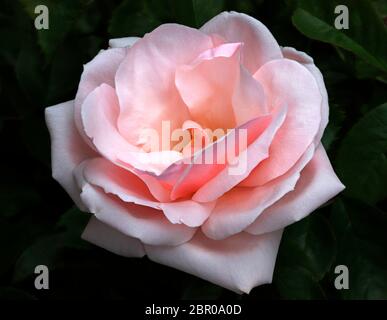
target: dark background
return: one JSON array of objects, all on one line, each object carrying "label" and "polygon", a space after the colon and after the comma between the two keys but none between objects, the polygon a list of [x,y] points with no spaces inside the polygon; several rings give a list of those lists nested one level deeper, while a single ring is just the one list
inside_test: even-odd
[{"label": "dark background", "polygon": [[[0,299],[55,299],[102,298],[123,299],[135,296],[139,299],[171,298],[176,299],[212,299],[229,298],[246,300],[263,299],[387,299],[387,215],[386,211],[387,177],[387,1],[377,0],[340,1],[326,0],[289,1],[283,0],[218,0],[146,0],[140,1],[80,0],[1,0],[0,5],[0,99],[1,103],[0,126],[1,135],[0,226]],[[89,216],[78,211],[63,189],[51,178],[49,137],[44,121],[44,108],[74,98],[83,65],[95,56],[100,49],[108,47],[108,38],[127,36],[141,36],[164,22],[174,22],[197,27],[224,9],[244,12],[262,21],[270,30],[281,45],[294,47],[311,55],[324,75],[330,102],[330,122],[322,141],[338,175],[347,187],[346,191],[305,219],[287,228],[282,241],[272,284],[254,288],[250,295],[241,296],[184,273],[150,262],[147,258],[137,259],[122,258],[80,240],[80,236]],[[34,267],[40,263],[50,267],[50,290],[34,289]],[[49,7],[49,30],[35,30],[34,25],[34,7],[43,3]],[[339,263],[348,266],[350,290],[336,290],[334,286],[335,268]],[[349,9],[349,30],[335,30],[334,25],[336,4],[346,4]]]}]

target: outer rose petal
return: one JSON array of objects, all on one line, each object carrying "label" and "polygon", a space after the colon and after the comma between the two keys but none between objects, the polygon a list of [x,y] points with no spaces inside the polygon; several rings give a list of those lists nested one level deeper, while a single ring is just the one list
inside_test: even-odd
[{"label": "outer rose petal", "polygon": [[321,119],[320,128],[318,133],[315,138],[315,143],[318,144],[322,137],[324,131],[328,123],[329,115],[329,111],[328,96],[323,77],[319,69],[315,66],[312,58],[303,52],[293,49],[295,48],[287,47],[282,48],[282,52],[285,58],[291,59],[297,61],[305,66],[311,73],[315,78],[320,90],[322,96],[321,113]]},{"label": "outer rose petal", "polygon": [[174,72],[178,65],[189,63],[201,53],[213,46],[211,38],[197,30],[174,24],[164,24],[154,30],[135,43],[131,48],[117,71],[115,82],[121,110],[118,120],[119,131],[132,143],[136,145],[142,130],[152,128],[161,133],[162,120],[170,120],[171,130],[181,127],[182,123],[189,118],[189,113],[174,85]]},{"label": "outer rose petal", "polygon": [[96,57],[84,66],[84,70],[82,74],[75,102],[76,106],[76,114],[75,116],[78,130],[82,131],[80,115],[80,108],[84,100],[90,92],[91,92],[97,87],[104,83],[114,87],[115,75],[119,65],[125,56],[127,50],[121,49],[112,49],[115,48],[121,48],[130,47],[141,38],[137,37],[126,37],[124,38],[109,39],[109,49],[100,51]]},{"label": "outer rose petal", "polygon": [[188,242],[179,246],[145,246],[145,250],[149,258],[156,262],[161,263],[194,275],[229,289],[238,293],[248,293],[255,286],[271,282],[277,253],[282,234],[282,230],[276,232],[258,236],[253,236],[246,233],[241,233],[221,241],[213,240],[206,238],[200,231]]},{"label": "outer rose petal", "polygon": [[73,177],[72,171],[85,159],[95,156],[95,152],[88,147],[78,133],[74,121],[74,101],[69,101],[45,109],[46,122],[51,136],[51,152],[52,172],[53,178],[59,182],[61,186],[65,189],[73,200],[81,210],[85,209],[79,195],[80,191]]},{"label": "outer rose petal", "polygon": [[105,249],[114,253],[120,255],[127,257],[143,257],[145,253],[142,243],[138,239],[130,237],[103,223],[94,217],[91,217],[85,229],[82,234],[82,238],[87,241]]},{"label": "outer rose petal", "polygon": [[114,48],[130,47],[141,38],[137,37],[123,37],[125,38],[120,38],[110,39],[109,42],[109,47]]},{"label": "outer rose petal", "polygon": [[78,89],[74,103],[75,107],[74,111],[74,115],[76,126],[84,139],[89,143],[89,138],[84,134],[81,117],[81,106],[88,95],[96,88],[102,84],[106,84],[114,88],[114,80],[117,69],[119,65],[125,57],[126,52],[126,48],[114,48],[112,49],[104,50],[100,51],[96,57],[84,66],[84,70],[81,77]]},{"label": "outer rose petal", "polygon": [[234,12],[223,12],[212,19],[204,25],[202,26],[200,30],[208,34],[216,34],[221,36],[228,42],[240,42],[244,43],[242,51],[242,63],[252,75],[258,68],[270,60],[282,58],[282,54],[278,44],[268,29],[259,21],[245,14]]},{"label": "outer rose petal", "polygon": [[282,176],[262,186],[249,188],[250,187],[236,187],[217,200],[217,204],[210,217],[202,227],[202,231],[209,237],[216,240],[220,240],[242,231],[255,221],[260,214],[264,210],[280,199],[286,194],[294,189],[300,176],[300,172],[308,163],[312,159],[314,152],[314,145],[311,145],[306,152],[295,165],[292,169]]},{"label": "outer rose petal", "polygon": [[254,234],[262,234],[283,228],[303,218],[336,195],[345,188],[339,180],[334,172],[323,146],[319,145],[315,152],[315,156],[302,172],[299,180],[294,191],[289,193],[275,204],[264,211],[253,224],[252,224],[244,231]]},{"label": "outer rose petal", "polygon": [[308,146],[314,141],[315,137],[318,132],[321,121],[321,107],[322,97],[316,81],[310,72],[303,66],[297,62],[287,59],[270,61],[259,69],[254,76],[264,88],[268,104],[288,103],[288,111],[286,120],[279,130],[270,147],[270,156],[259,164],[251,173],[249,177],[240,184],[243,186],[255,186],[262,185],[275,178],[287,172],[304,153]]},{"label": "outer rose petal", "polygon": [[181,224],[172,224],[166,219],[161,211],[149,207],[141,206],[124,202],[114,196],[108,195],[98,188],[85,183],[82,189],[81,198],[84,203],[90,212],[95,214],[96,218],[106,224],[131,237],[140,239],[144,244],[157,245],[178,245],[190,240],[194,234],[196,230],[195,228],[190,228]]}]

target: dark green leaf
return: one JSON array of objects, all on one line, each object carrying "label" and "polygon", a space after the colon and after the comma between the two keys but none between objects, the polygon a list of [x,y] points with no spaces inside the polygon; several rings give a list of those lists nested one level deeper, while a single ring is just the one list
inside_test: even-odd
[{"label": "dark green leaf", "polygon": [[387,299],[387,264],[385,260],[383,264],[378,260],[386,253],[386,248],[378,248],[375,257],[375,245],[366,241],[359,239],[351,234],[347,234],[343,241],[341,250],[338,256],[337,265],[347,265],[349,272],[349,289],[340,291],[344,299]]},{"label": "dark green leaf", "polygon": [[280,267],[284,266],[295,267],[299,266],[309,271],[316,280],[321,280],[330,268],[334,258],[336,248],[334,236],[329,224],[323,216],[316,213],[314,213],[297,223],[290,226],[285,230],[281,244],[278,262]]},{"label": "dark green leaf", "polygon": [[361,201],[353,199],[342,198],[337,200],[332,207],[332,211],[331,220],[334,226],[336,234],[341,235],[350,232],[358,238],[382,247],[387,245],[387,234],[385,230],[387,229],[387,213],[386,213],[375,207],[369,205]]},{"label": "dark green leaf", "polygon": [[210,1],[204,0],[192,0],[192,3],[197,27],[200,27],[206,22],[224,10],[224,0],[214,0]]},{"label": "dark green leaf", "polygon": [[45,55],[50,58],[72,28],[80,15],[87,5],[93,1],[91,0],[69,0],[65,1],[51,0],[21,0],[22,3],[25,9],[31,18],[31,28],[34,28],[34,20],[38,14],[35,14],[35,7],[39,5],[43,5],[47,6],[49,13],[49,28],[45,29],[37,30],[38,37],[38,41]]},{"label": "dark green leaf", "polygon": [[320,282],[331,267],[335,257],[336,249],[336,245],[333,233],[328,222],[319,212],[315,212],[306,218],[286,228],[282,240],[277,260],[274,276],[274,281],[282,297],[288,299],[321,299],[326,296],[321,286]]},{"label": "dark green leaf", "polygon": [[[332,209],[331,222],[332,220],[339,243],[340,247],[334,266],[339,265],[344,265],[348,267],[349,275],[349,289],[338,291],[344,299],[387,299],[387,258],[385,254],[387,247],[387,238],[385,230],[387,230],[387,214],[379,210],[364,203],[350,199],[343,198],[335,203]],[[331,275],[333,284],[334,278],[333,269]]]},{"label": "dark green leaf", "polygon": [[325,130],[323,135],[322,142],[326,150],[330,150],[329,149],[333,143],[337,140],[339,131],[341,128],[345,115],[343,111],[340,107],[340,106],[335,104],[331,104],[330,107],[329,121],[328,125]]},{"label": "dark green leaf", "polygon": [[98,52],[101,46],[102,42],[100,39],[92,36],[83,36],[75,39],[71,38],[65,41],[63,45],[59,47],[55,55],[53,56],[50,70],[49,79],[47,82],[47,104],[51,105],[55,104],[59,101],[67,100],[69,96],[73,98],[76,94],[79,80],[83,70],[83,65],[94,57]]},{"label": "dark green leaf", "polygon": [[41,231],[43,225],[37,225],[29,220],[25,218],[17,223],[14,223],[3,220],[0,221],[0,242],[4,244],[0,252],[0,275],[4,274],[4,273],[9,271],[16,261],[18,257],[23,251],[33,240]]},{"label": "dark green leaf", "polygon": [[46,82],[43,71],[43,57],[37,45],[33,43],[33,39],[29,39],[24,43],[22,48],[17,59],[15,72],[18,80],[23,90],[32,101],[39,103],[43,103],[46,89],[45,84]]},{"label": "dark green leaf", "polygon": [[[114,37],[142,36],[146,33],[151,31],[162,23],[161,22],[157,11],[152,10],[148,1],[136,1],[124,0],[114,11],[109,26],[109,34]],[[153,4],[154,0],[150,3]]]},{"label": "dark green leaf", "polygon": [[[327,1],[311,0],[299,0],[299,7],[293,15],[292,20],[297,29],[305,35],[313,39],[329,43],[336,46],[343,48],[352,52],[370,64],[386,72],[387,72],[387,31],[382,20],[378,17],[369,1],[367,0],[331,0]],[[339,30],[335,28],[334,21],[337,15],[333,12],[337,5],[346,5],[349,10],[349,29],[345,29]]]},{"label": "dark green leaf", "polygon": [[387,104],[384,104],[372,110],[367,114],[356,124],[352,128],[343,140],[338,154],[337,165],[337,171],[345,186],[347,194],[372,204],[386,198],[387,182]]},{"label": "dark green leaf", "polygon": [[81,234],[88,220],[88,215],[79,211],[78,209],[72,208],[63,215],[58,223],[58,233],[45,236],[40,238],[23,252],[17,261],[14,272],[14,281],[19,282],[33,275],[35,267],[38,265],[46,265],[51,270],[59,267],[63,267],[65,263],[62,257],[69,250],[81,250],[90,248],[87,242],[81,239]]},{"label": "dark green leaf", "polygon": [[73,208],[69,210],[64,214],[61,217],[57,224],[57,227],[65,229],[67,233],[71,233],[75,235],[80,235],[83,231],[91,215],[80,211],[79,209],[74,206]]},{"label": "dark green leaf", "polygon": [[309,271],[301,267],[296,266],[292,267],[285,267],[280,269],[275,280],[276,285],[280,293],[282,298],[287,299],[297,300],[301,299],[305,300],[320,299],[324,299],[325,297],[324,291],[317,281]]}]

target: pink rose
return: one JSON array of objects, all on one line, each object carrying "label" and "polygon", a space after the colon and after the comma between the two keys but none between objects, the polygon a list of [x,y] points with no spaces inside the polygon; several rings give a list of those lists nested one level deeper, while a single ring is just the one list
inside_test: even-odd
[{"label": "pink rose", "polygon": [[[75,99],[46,109],[46,120],[51,135],[53,176],[66,190],[81,210],[94,213],[83,234],[84,239],[118,254],[133,257],[148,256],[151,260],[185,271],[234,291],[248,293],[254,286],[271,282],[277,253],[283,228],[307,215],[345,188],[336,177],[320,140],[328,121],[328,99],[322,75],[308,55],[287,47],[281,48],[266,27],[254,18],[235,12],[225,12],[215,17],[198,30],[175,24],[164,24],[142,38],[113,39],[109,42],[110,48],[101,52],[85,66]],[[228,140],[237,142],[234,158],[227,156],[225,162],[198,162],[194,160],[207,155],[217,156],[231,149],[225,147]],[[166,124],[171,132],[185,133],[189,139],[182,144],[163,132]],[[223,130],[220,136],[206,144],[193,144],[217,129]],[[151,142],[143,133],[150,129],[157,135]],[[161,147],[155,149],[152,143],[161,141]],[[234,172],[236,159],[241,169]]]}]

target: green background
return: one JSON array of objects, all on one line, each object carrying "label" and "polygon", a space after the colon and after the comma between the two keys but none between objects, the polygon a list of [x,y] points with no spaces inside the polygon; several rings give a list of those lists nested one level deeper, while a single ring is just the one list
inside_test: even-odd
[{"label": "green background", "polygon": [[[279,0],[242,0],[238,1],[218,0],[146,0],[140,1],[80,0],[2,0],[0,18],[0,99],[1,103],[0,126],[1,137],[0,234],[0,299],[110,298],[115,299],[135,298],[214,299],[230,298],[246,300],[263,299],[387,299],[387,58],[387,1]],[[251,15],[264,23],[282,46],[292,46],[311,55],[324,75],[330,102],[330,122],[324,134],[323,143],[337,173],[347,188],[343,193],[305,219],[287,228],[282,241],[272,284],[254,288],[250,295],[240,296],[192,276],[151,262],[147,258],[139,259],[122,258],[85,242],[79,238],[89,216],[78,211],[62,188],[51,178],[49,137],[44,121],[44,108],[74,98],[83,65],[95,56],[99,50],[108,46],[108,39],[123,36],[142,36],[164,22],[174,22],[197,27],[223,10],[233,10]],[[40,263],[50,267],[50,290],[34,289],[34,267]],[[50,29],[37,31],[34,27],[34,7],[39,4],[48,5]],[[334,7],[343,3],[349,7],[349,30],[334,29]],[[335,290],[335,267],[341,264],[348,266],[350,290]]]}]

